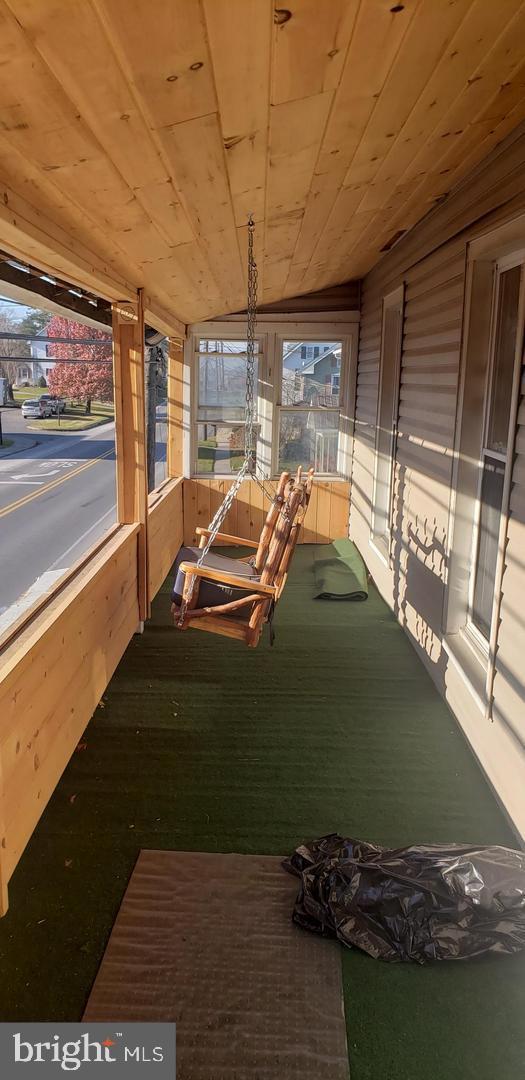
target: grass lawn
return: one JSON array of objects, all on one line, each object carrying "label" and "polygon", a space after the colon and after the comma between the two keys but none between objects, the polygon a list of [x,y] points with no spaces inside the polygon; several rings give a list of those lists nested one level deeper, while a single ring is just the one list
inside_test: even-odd
[{"label": "grass lawn", "polygon": [[114,418],[114,407],[112,403],[105,403],[93,402],[91,406],[91,413],[86,416],[85,405],[69,404],[65,412],[57,416],[38,421],[30,425],[31,430],[72,431],[79,431],[91,428]]},{"label": "grass lawn", "polygon": [[197,451],[197,467],[199,475],[213,472],[215,461],[215,450],[217,446],[217,438],[209,438],[208,440],[199,440]]},{"label": "grass lawn", "polygon": [[29,387],[13,388],[13,395],[14,401],[21,404],[24,401],[31,398],[39,397],[48,391],[44,388],[33,386],[27,386]]}]

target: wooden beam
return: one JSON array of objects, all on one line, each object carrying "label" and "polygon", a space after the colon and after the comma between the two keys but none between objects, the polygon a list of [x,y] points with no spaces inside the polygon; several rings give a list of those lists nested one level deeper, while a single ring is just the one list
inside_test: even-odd
[{"label": "wooden beam", "polygon": [[113,350],[115,401],[115,424],[117,479],[117,516],[120,524],[138,523],[140,527],[138,539],[138,587],[139,609],[141,621],[148,617],[150,606],[148,590],[147,543],[148,498],[146,468],[145,378],[144,319],[141,289],[134,311],[130,311],[130,305],[113,304]]},{"label": "wooden beam", "polygon": [[152,298],[146,294],[144,297],[144,319],[146,323],[156,330],[162,333],[166,336],[172,336],[183,339],[186,335],[186,325],[170,312],[164,309]]},{"label": "wooden beam", "polygon": [[183,379],[184,357],[181,341],[170,337],[169,342],[167,384],[168,412],[167,411],[168,426],[167,467],[169,477],[179,477],[183,475],[183,438],[184,434],[183,415]]}]

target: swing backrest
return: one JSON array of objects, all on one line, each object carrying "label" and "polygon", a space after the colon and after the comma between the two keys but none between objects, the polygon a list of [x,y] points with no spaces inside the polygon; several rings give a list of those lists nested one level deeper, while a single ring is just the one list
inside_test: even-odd
[{"label": "swing backrest", "polygon": [[[278,584],[280,576],[287,571],[298,537],[300,528],[304,520],[310,497],[313,479],[313,470],[310,470],[306,479],[302,480],[302,471],[300,467],[293,481],[288,473],[283,473],[280,479],[276,497],[277,506],[270,509],[258,549],[267,548],[260,579],[263,584]],[[264,535],[267,523],[271,530],[269,540],[265,539]]]}]

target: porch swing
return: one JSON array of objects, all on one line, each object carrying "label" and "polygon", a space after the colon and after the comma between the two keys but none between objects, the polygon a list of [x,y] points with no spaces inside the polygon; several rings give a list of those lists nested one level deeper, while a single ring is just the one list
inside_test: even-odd
[{"label": "porch swing", "polygon": [[[175,627],[181,631],[192,627],[244,641],[251,649],[257,646],[265,623],[269,621],[272,642],[273,634],[271,623],[275,606],[283,592],[294,551],[308,506],[312,488],[314,471],[312,467],[304,477],[300,466],[294,477],[287,471],[282,472],[272,498],[255,454],[255,338],[257,295],[257,268],[253,252],[254,222],[250,215],[248,226],[247,364],[246,369],[245,432],[244,459],[233,483],[208,528],[198,527],[199,547],[182,547],[177,560],[172,609]],[[271,499],[265,522],[259,540],[254,541],[224,533],[221,528],[245,479],[257,483],[266,499]],[[256,555],[233,558],[211,551],[214,542],[252,548]]]}]

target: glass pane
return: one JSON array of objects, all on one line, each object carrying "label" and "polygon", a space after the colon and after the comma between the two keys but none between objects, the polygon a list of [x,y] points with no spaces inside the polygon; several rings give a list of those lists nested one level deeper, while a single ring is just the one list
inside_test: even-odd
[{"label": "glass pane", "polygon": [[197,423],[197,455],[195,472],[199,474],[225,474],[237,472],[243,463],[244,453],[245,428],[243,423],[234,423],[219,422],[215,423]]},{"label": "glass pane", "polygon": [[495,451],[505,453],[507,449],[510,409],[515,356],[521,271],[521,266],[516,266],[500,274],[495,345],[487,439],[487,447]]},{"label": "glass pane", "polygon": [[376,481],[374,495],[374,535],[382,536],[388,533],[390,512],[392,476],[392,457],[394,430],[394,421],[397,414],[398,382],[399,378],[398,362],[401,339],[401,324],[402,314],[400,306],[385,308],[382,359],[382,368],[378,428],[376,435]]},{"label": "glass pane", "polygon": [[308,411],[280,410],[279,448],[279,470],[295,471],[300,464],[306,469],[313,466],[317,474],[337,473],[338,430],[339,416],[337,411],[316,412]]},{"label": "glass pane", "polygon": [[[203,420],[223,417],[231,419],[242,419],[244,414],[246,391],[246,341],[219,341],[202,338],[199,343],[198,368],[199,387],[198,418]],[[256,363],[255,388],[257,394],[257,365]],[[256,342],[256,354],[259,349]],[[210,410],[216,410],[214,415]]]},{"label": "glass pane", "polygon": [[283,369],[281,393],[281,402],[283,406],[307,406],[339,408],[339,402],[341,361],[341,342],[284,341],[283,346]]},{"label": "glass pane", "polygon": [[472,621],[486,638],[489,638],[492,615],[499,535],[505,464],[487,456],[484,462],[480,498],[480,513],[478,547],[472,616]]},{"label": "glass pane", "polygon": [[[116,466],[114,420],[114,395],[111,329],[96,329],[39,308],[12,304],[10,300],[0,302],[0,322],[3,332],[19,334],[22,340],[3,341],[0,377],[3,381],[2,417],[3,445],[9,454],[19,450],[15,457],[0,457],[0,511],[2,515],[0,549],[0,634],[55,586],[69,569],[116,523]],[[28,506],[25,500],[29,492],[32,500]]]}]

